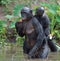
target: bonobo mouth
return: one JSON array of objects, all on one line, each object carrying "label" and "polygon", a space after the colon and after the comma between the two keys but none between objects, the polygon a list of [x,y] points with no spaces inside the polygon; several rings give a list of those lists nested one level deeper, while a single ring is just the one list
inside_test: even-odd
[{"label": "bonobo mouth", "polygon": [[22,20],[26,20],[26,18],[22,18]]},{"label": "bonobo mouth", "polygon": [[27,21],[29,19],[27,18],[22,18],[22,21]]}]

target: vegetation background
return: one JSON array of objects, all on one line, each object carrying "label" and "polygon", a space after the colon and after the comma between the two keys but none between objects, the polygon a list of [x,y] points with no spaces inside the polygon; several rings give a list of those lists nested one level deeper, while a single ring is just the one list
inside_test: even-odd
[{"label": "vegetation background", "polygon": [[3,47],[5,44],[12,43],[16,43],[17,45],[21,45],[22,46],[23,45],[23,41],[24,37],[22,38],[18,36],[15,29],[15,24],[17,20],[18,22],[21,18],[20,13],[21,8],[25,7],[23,6],[28,6],[32,8],[34,13],[36,11],[34,10],[38,7],[43,6],[44,7],[46,12],[50,19],[50,27],[51,35],[52,33],[55,37],[55,39],[53,41],[60,46],[60,1],[58,0],[0,0],[0,43]]},{"label": "vegetation background", "polygon": [[[24,38],[25,37],[21,38],[16,32],[15,25],[16,21],[19,21],[21,19],[20,12],[21,8],[25,7],[23,6],[28,6],[32,8],[32,9],[35,14],[35,9],[38,7],[43,6],[45,9],[46,14],[49,16],[50,22],[50,31],[53,36],[55,36],[55,39],[53,41],[56,45],[60,47],[60,0],[0,0],[0,61],[29,61],[27,60],[21,59],[24,57],[22,51],[23,51],[21,46],[23,46]],[[49,57],[48,55],[48,60],[46,61],[54,61],[52,60],[56,61],[54,60],[59,61],[60,61],[60,52],[57,53],[59,54],[55,53],[51,53]],[[32,60],[35,61],[41,61],[39,60]],[[25,56],[26,58],[26,55]]]}]

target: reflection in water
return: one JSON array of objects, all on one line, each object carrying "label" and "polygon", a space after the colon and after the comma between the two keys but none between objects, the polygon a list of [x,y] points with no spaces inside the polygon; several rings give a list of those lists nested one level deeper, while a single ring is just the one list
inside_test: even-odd
[{"label": "reflection in water", "polygon": [[35,59],[31,60],[33,59],[29,59],[28,60],[27,55],[23,54],[23,52],[22,47],[14,45],[9,45],[11,46],[4,46],[4,48],[0,48],[0,61],[60,61],[60,52],[53,53],[49,53],[48,58],[46,59],[40,60],[42,59]]}]

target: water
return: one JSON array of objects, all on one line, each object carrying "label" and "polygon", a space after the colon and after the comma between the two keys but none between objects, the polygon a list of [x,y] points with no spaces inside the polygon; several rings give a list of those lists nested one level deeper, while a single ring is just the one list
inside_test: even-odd
[{"label": "water", "polygon": [[0,61],[60,61],[60,52],[53,53],[49,53],[48,58],[46,59],[40,60],[42,59],[32,59],[34,60],[30,59],[27,59],[27,55],[23,54],[23,51],[21,46],[13,45],[9,46],[5,46],[2,48],[0,48]]}]

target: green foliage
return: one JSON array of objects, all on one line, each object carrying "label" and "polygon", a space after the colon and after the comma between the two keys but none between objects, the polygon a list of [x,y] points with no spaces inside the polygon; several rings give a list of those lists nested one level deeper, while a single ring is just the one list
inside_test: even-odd
[{"label": "green foliage", "polygon": [[12,0],[1,0],[0,4],[4,7],[3,10],[5,13],[6,15],[7,13],[11,14],[11,10],[10,7],[11,9],[10,4],[14,1]]},{"label": "green foliage", "polygon": [[0,20],[0,30],[4,28],[3,27],[7,26],[6,25],[6,21],[2,20]]},{"label": "green foliage", "polygon": [[22,39],[19,35],[16,39],[17,41],[17,45],[23,46],[23,40],[24,42],[23,37]]},{"label": "green foliage", "polygon": [[4,37],[5,33],[5,29],[6,21],[0,20],[0,41],[4,40],[5,36]]},{"label": "green foliage", "polygon": [[5,16],[7,20],[7,22],[11,22],[9,24],[9,28],[15,28],[15,25],[16,21],[20,20],[20,17],[18,15],[17,17],[13,15],[7,15]]},{"label": "green foliage", "polygon": [[22,4],[18,4],[14,7],[13,12],[13,14],[14,16],[18,16],[20,14],[20,10],[25,6]]},{"label": "green foliage", "polygon": [[6,22],[7,21],[0,20],[0,44],[1,42],[3,46],[4,44],[4,42],[6,38],[5,34],[6,30],[5,28]]},{"label": "green foliage", "polygon": [[9,4],[13,1],[11,0],[1,0],[1,4],[5,5],[8,4]]},{"label": "green foliage", "polygon": [[5,17],[8,19],[10,19],[14,17],[13,15],[6,15]]},{"label": "green foliage", "polygon": [[9,24],[9,28],[15,28],[15,25],[16,21],[20,20],[20,18],[15,18],[15,20],[11,21],[10,26]]}]

